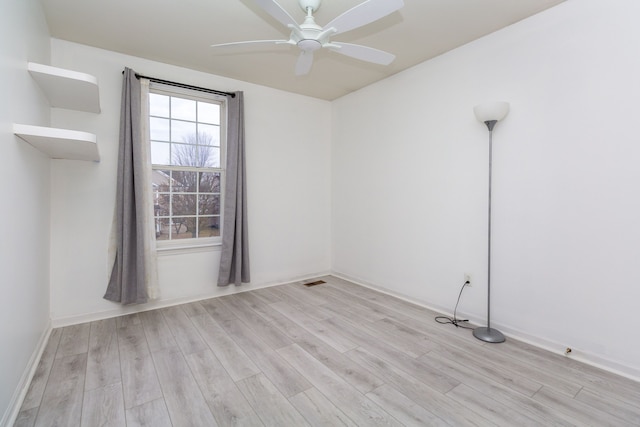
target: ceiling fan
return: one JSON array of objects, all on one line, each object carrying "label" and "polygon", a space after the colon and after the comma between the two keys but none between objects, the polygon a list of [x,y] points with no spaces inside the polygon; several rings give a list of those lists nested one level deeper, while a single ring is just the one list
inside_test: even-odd
[{"label": "ceiling fan", "polygon": [[395,59],[395,55],[378,49],[360,45],[330,41],[331,36],[358,28],[378,20],[398,10],[404,6],[403,0],[367,0],[341,14],[323,27],[316,24],[313,14],[320,6],[322,0],[298,0],[301,8],[306,12],[306,18],[302,24],[298,24],[284,8],[274,0],[252,0],[260,7],[292,31],[288,40],[263,40],[236,42],[211,45],[215,49],[224,49],[242,46],[249,47],[272,47],[276,45],[296,45],[301,51],[295,66],[295,74],[299,76],[308,74],[312,67],[314,52],[322,48],[364,61],[384,65],[388,65]]}]

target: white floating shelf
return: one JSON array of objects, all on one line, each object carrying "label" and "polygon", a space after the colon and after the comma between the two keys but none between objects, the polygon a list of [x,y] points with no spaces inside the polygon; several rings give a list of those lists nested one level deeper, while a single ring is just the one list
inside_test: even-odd
[{"label": "white floating shelf", "polygon": [[97,143],[97,139],[95,135],[90,133],[78,131],[46,127],[18,124],[14,124],[14,134],[41,151],[47,154],[54,159],[84,160],[89,161],[100,161]]},{"label": "white floating shelf", "polygon": [[28,65],[28,71],[36,81],[45,93],[49,100],[50,106],[55,107],[96,113],[100,112],[99,94],[97,78],[88,74],[68,70],[46,65],[30,62]]}]

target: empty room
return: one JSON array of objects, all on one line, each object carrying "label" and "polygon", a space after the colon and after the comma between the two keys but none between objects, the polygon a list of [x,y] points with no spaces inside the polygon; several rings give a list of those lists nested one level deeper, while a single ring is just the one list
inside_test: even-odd
[{"label": "empty room", "polygon": [[640,296],[640,79],[640,3],[634,0],[151,0],[2,0],[0,19],[0,151],[3,185],[0,324],[0,426],[425,426],[640,426],[640,346],[637,313]]}]

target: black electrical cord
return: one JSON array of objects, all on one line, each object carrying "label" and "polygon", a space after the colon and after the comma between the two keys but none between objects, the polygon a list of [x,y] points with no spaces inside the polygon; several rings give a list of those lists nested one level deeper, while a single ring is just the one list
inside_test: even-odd
[{"label": "black electrical cord", "polygon": [[453,324],[454,326],[466,329],[474,329],[474,328],[467,326],[462,325],[461,323],[468,322],[468,319],[457,319],[456,315],[457,309],[463,290],[466,285],[470,284],[470,281],[465,281],[460,290],[453,314],[453,318],[446,316],[436,316],[435,321],[442,324]]}]

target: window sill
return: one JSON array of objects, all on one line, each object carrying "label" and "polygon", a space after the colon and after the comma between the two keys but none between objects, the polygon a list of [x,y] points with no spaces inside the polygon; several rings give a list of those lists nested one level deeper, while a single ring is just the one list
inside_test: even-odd
[{"label": "window sill", "polygon": [[191,253],[208,252],[217,252],[221,251],[222,244],[219,242],[214,243],[198,244],[174,244],[163,246],[157,246],[157,252],[158,256],[177,255],[187,254]]}]

